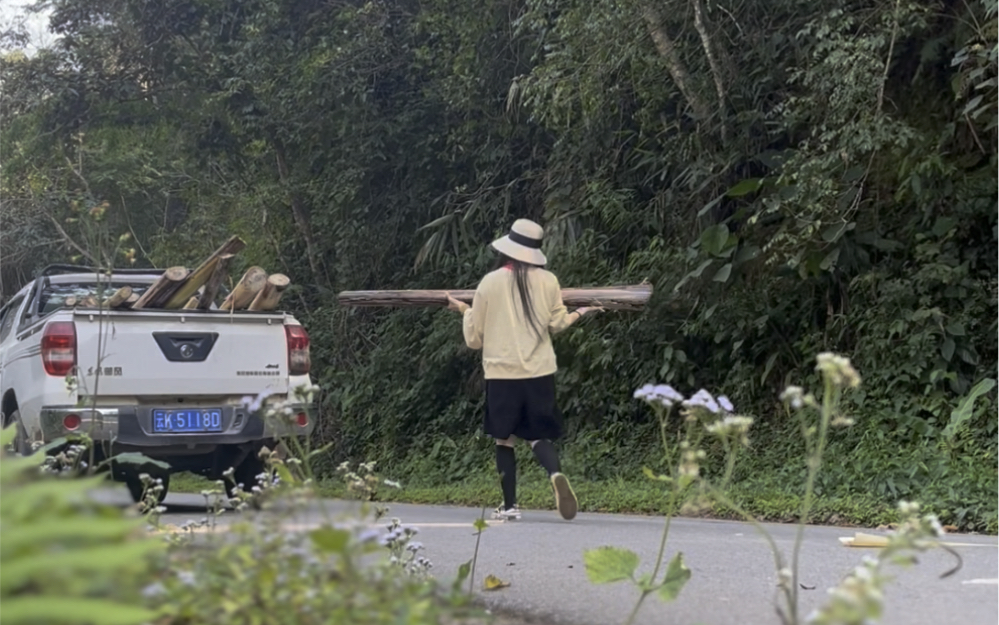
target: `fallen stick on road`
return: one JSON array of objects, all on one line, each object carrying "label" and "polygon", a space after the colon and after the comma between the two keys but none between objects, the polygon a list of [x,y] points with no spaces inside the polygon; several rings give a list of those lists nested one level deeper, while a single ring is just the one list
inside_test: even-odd
[{"label": "fallen stick on road", "polygon": [[[475,290],[374,290],[372,291],[343,291],[338,296],[339,305],[350,307],[429,307],[446,306],[448,291],[455,299],[471,304]],[[608,310],[635,311],[640,310],[646,305],[652,294],[653,288],[651,284],[640,285],[566,289],[562,290],[563,303],[568,307],[599,306]]]}]

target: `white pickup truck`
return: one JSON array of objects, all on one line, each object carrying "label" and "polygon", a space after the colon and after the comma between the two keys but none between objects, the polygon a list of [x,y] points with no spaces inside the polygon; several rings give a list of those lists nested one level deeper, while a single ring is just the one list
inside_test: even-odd
[{"label": "white pickup truck", "polygon": [[[277,438],[309,435],[314,427],[304,389],[311,387],[309,337],[303,327],[288,313],[210,310],[110,309],[66,307],[67,297],[83,302],[87,295],[108,294],[127,284],[139,295],[160,277],[156,270],[116,270],[109,278],[80,267],[53,265],[44,270],[0,309],[0,411],[4,425],[18,428],[13,451],[26,455],[39,445],[76,434],[89,434],[100,460],[124,452],[138,452],[171,465],[168,472],[151,465],[112,464],[114,479],[125,482],[136,500],[144,489],[138,477],[141,471],[162,479],[165,497],[171,472],[190,471],[218,480],[232,466],[237,480],[249,491],[263,467],[256,453],[265,445],[273,447]],[[283,402],[285,416],[267,418],[247,400],[266,394],[266,402]]]}]

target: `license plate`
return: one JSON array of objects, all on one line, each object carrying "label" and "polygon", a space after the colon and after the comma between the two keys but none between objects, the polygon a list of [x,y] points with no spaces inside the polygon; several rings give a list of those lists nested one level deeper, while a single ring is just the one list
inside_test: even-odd
[{"label": "license plate", "polygon": [[185,433],[218,432],[222,431],[222,411],[218,409],[180,409],[176,410],[153,410],[153,433]]}]

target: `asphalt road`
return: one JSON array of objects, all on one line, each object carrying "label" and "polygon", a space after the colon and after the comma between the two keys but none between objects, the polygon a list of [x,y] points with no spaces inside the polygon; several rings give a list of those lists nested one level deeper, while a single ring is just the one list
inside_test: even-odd
[{"label": "asphalt road", "polygon": [[[596,586],[587,581],[582,551],[605,544],[629,548],[641,555],[640,572],[651,572],[664,520],[645,516],[582,513],[572,522],[563,521],[555,512],[526,510],[521,521],[491,524],[482,536],[477,565],[477,581],[490,573],[511,584],[500,590],[480,593],[487,604],[499,611],[531,616],[534,621],[556,625],[607,625],[624,622],[639,593],[626,583]],[[680,518],[673,521],[666,557],[680,550],[693,575],[678,599],[667,606],[654,595],[647,598],[635,622],[640,624],[727,625],[779,624],[774,608],[776,576],[770,551],[751,525],[736,522]],[[943,580],[938,576],[955,565],[953,557],[940,550],[922,555],[916,567],[890,569],[898,577],[887,587],[883,625],[989,625],[999,623],[999,544],[996,537],[953,534],[947,538],[964,560],[962,570]],[[453,579],[459,565],[472,557],[476,539],[472,524],[482,510],[462,507],[390,504],[389,517],[399,517],[403,523],[418,527],[435,575],[444,582]],[[801,561],[802,582],[815,590],[802,590],[802,615],[824,602],[827,590],[876,549],[845,547],[838,539],[858,532],[881,533],[874,530],[813,526],[807,527]],[[201,496],[170,494],[162,522],[175,525],[204,516]],[[349,513],[354,503],[326,500],[322,505],[288,521],[288,530],[309,529],[328,517]],[[790,555],[795,529],[793,525],[766,524],[779,547]]]}]

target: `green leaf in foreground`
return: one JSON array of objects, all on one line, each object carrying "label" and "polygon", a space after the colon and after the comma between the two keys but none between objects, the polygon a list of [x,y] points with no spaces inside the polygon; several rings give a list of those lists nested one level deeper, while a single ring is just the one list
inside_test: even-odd
[{"label": "green leaf in foreground", "polygon": [[477,518],[473,524],[476,530],[480,532],[484,531],[489,525],[481,518]]},{"label": "green leaf in foreground", "polygon": [[670,602],[676,599],[684,586],[690,578],[692,573],[686,566],[683,561],[682,552],[678,552],[669,562],[664,580],[658,591],[659,597],[665,602]]},{"label": "green leaf in foreground", "polygon": [[970,419],[973,415],[974,404],[979,397],[991,391],[996,385],[996,380],[989,378],[985,378],[978,382],[969,392],[966,396],[961,399],[956,409],[952,411],[949,421],[943,431],[943,435],[945,439],[949,439],[953,438],[962,425]]},{"label": "green leaf in foreground", "polygon": [[[14,559],[5,559],[3,566],[3,574],[0,578],[0,591],[6,592],[33,581],[44,580],[51,571],[83,574],[117,572],[130,566],[141,566],[141,558],[163,547],[160,543],[151,540],[121,545],[101,545],[67,551],[32,555]],[[3,610],[6,615],[7,605],[5,599]]]},{"label": "green leaf in foreground", "polygon": [[598,584],[615,582],[632,578],[639,563],[639,556],[630,550],[609,546],[603,546],[598,548],[584,551],[584,560],[586,572],[591,582]]},{"label": "green leaf in foreground", "polygon": [[0,622],[4,625],[13,625],[35,623],[78,625],[85,623],[89,625],[130,625],[148,622],[157,617],[156,613],[144,608],[124,605],[107,600],[50,596],[5,597]]},{"label": "green leaf in foreground", "polygon": [[346,548],[351,534],[345,530],[336,529],[331,527],[322,527],[311,532],[310,535],[313,543],[322,551],[328,553],[341,553]]},{"label": "green leaf in foreground", "polygon": [[468,577],[471,570],[472,561],[470,560],[459,566],[456,578],[453,584],[453,588],[456,592]]},{"label": "green leaf in foreground", "polygon": [[42,519],[36,523],[14,525],[4,528],[3,540],[0,544],[0,553],[7,555],[22,549],[50,545],[63,541],[74,541],[77,545],[86,544],[90,541],[123,539],[130,533],[142,530],[144,522],[140,519],[102,519],[98,522],[72,523],[60,518],[54,519]]}]

